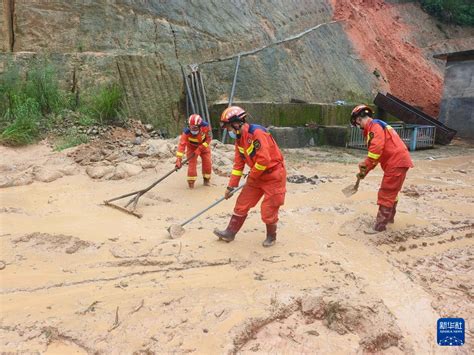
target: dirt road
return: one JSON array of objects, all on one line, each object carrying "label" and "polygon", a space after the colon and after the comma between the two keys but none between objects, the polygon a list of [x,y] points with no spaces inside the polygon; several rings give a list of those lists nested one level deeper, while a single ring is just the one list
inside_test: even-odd
[{"label": "dirt road", "polygon": [[362,232],[372,221],[376,211],[376,190],[382,174],[379,168],[362,182],[359,193],[346,199],[340,190],[354,180],[355,165],[362,153],[335,149],[312,149],[285,151],[289,175],[319,176],[310,183],[289,183],[286,203],[282,211],[277,245],[269,249],[261,248],[265,230],[257,211],[252,212],[242,231],[233,243],[220,242],[211,234],[214,227],[225,227],[235,201],[226,201],[186,227],[186,233],[179,239],[169,240],[166,228],[189,217],[222,196],[227,178],[215,175],[211,187],[198,186],[194,191],[186,189],[185,172],[181,171],[141,199],[137,210],[145,216],[139,219],[102,205],[103,200],[147,186],[170,168],[172,158],[158,158],[138,175],[119,180],[90,179],[83,167],[61,153],[53,153],[43,145],[20,150],[1,147],[1,172],[37,170],[51,164],[68,172],[48,183],[36,181],[29,184],[0,189],[0,305],[0,350],[51,353],[136,353],[193,352],[207,354],[244,352],[283,353],[312,353],[343,354],[381,351],[386,354],[473,353],[474,347],[471,340],[464,347],[445,349],[436,345],[436,322],[439,317],[463,317],[469,324],[474,314],[473,298],[474,150],[471,146],[442,148],[413,154],[416,167],[410,171],[402,193],[396,222],[383,234],[368,236]]}]

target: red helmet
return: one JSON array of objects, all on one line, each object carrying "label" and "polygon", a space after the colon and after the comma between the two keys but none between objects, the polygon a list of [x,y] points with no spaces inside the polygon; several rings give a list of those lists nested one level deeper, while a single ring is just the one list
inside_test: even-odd
[{"label": "red helmet", "polygon": [[189,127],[193,127],[193,126],[197,127],[201,126],[202,122],[203,122],[202,117],[198,114],[192,114],[191,116],[190,114],[188,121]]},{"label": "red helmet", "polygon": [[352,110],[351,115],[350,122],[354,127],[356,124],[356,120],[359,116],[363,116],[363,117],[367,116],[372,117],[373,113],[373,110],[368,106],[364,104],[362,104],[357,106]]},{"label": "red helmet", "polygon": [[240,123],[244,123],[247,115],[246,111],[241,108],[242,107],[234,106],[230,106],[223,111],[221,115],[220,122],[221,120],[221,126],[222,126],[228,123],[232,123],[236,122]]}]

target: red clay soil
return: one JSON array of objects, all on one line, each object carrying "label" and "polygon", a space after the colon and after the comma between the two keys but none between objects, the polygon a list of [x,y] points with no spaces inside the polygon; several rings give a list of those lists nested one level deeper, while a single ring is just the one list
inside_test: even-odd
[{"label": "red clay soil", "polygon": [[437,117],[442,94],[443,81],[439,70],[424,57],[422,50],[414,44],[409,42],[410,33],[418,30],[402,22],[398,13],[397,5],[388,4],[381,0],[331,0],[334,11],[334,20],[344,20],[345,29],[355,49],[371,71],[377,70],[381,75],[380,80],[385,82],[382,88],[405,101],[420,108],[432,116]]}]

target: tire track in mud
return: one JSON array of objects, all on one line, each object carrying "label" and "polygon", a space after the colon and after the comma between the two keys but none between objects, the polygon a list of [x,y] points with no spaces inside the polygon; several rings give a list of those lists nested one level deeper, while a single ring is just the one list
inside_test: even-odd
[{"label": "tire track in mud", "polygon": [[225,260],[220,260],[212,262],[194,261],[196,265],[184,265],[181,267],[172,267],[164,269],[142,270],[121,275],[94,279],[90,279],[68,282],[62,282],[60,283],[32,288],[28,288],[8,289],[0,291],[0,295],[5,295],[19,293],[29,293],[46,290],[58,288],[74,286],[86,284],[105,282],[114,281],[134,276],[142,276],[150,274],[177,271],[192,269],[211,267],[227,265],[231,264],[232,260],[230,258]]}]

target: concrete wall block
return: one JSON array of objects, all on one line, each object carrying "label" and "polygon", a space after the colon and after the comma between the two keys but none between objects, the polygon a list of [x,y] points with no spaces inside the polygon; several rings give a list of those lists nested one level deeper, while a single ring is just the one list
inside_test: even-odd
[{"label": "concrete wall block", "polygon": [[340,126],[329,126],[327,127],[317,127],[313,128],[309,127],[270,127],[269,130],[276,141],[281,148],[297,148],[327,145],[345,147],[348,137],[349,132],[348,127]]},{"label": "concrete wall block", "polygon": [[443,96],[444,98],[461,97],[473,97],[474,87],[474,60],[468,60],[466,61],[449,63],[446,68],[445,77],[445,84]]},{"label": "concrete wall block", "polygon": [[[285,103],[247,102],[234,102],[234,104],[243,107],[250,115],[249,122],[260,124],[264,126],[295,127],[309,125],[345,125],[349,123],[350,114],[355,104],[340,105],[313,103],[301,104]],[[210,107],[210,113],[213,127],[217,127],[220,119],[220,115],[227,106],[227,104],[216,104]]]},{"label": "concrete wall block", "polygon": [[333,126],[323,127],[321,130],[326,141],[326,145],[334,146],[345,147],[349,137],[349,125],[345,126]]},{"label": "concrete wall block", "polygon": [[443,97],[440,109],[439,120],[447,126],[457,130],[457,136],[474,139],[474,60],[454,60],[448,62],[446,67],[444,88]]},{"label": "concrete wall block", "polygon": [[443,99],[441,104],[440,121],[453,129],[457,130],[457,135],[461,137],[474,139],[474,96],[469,98],[447,98]]}]

